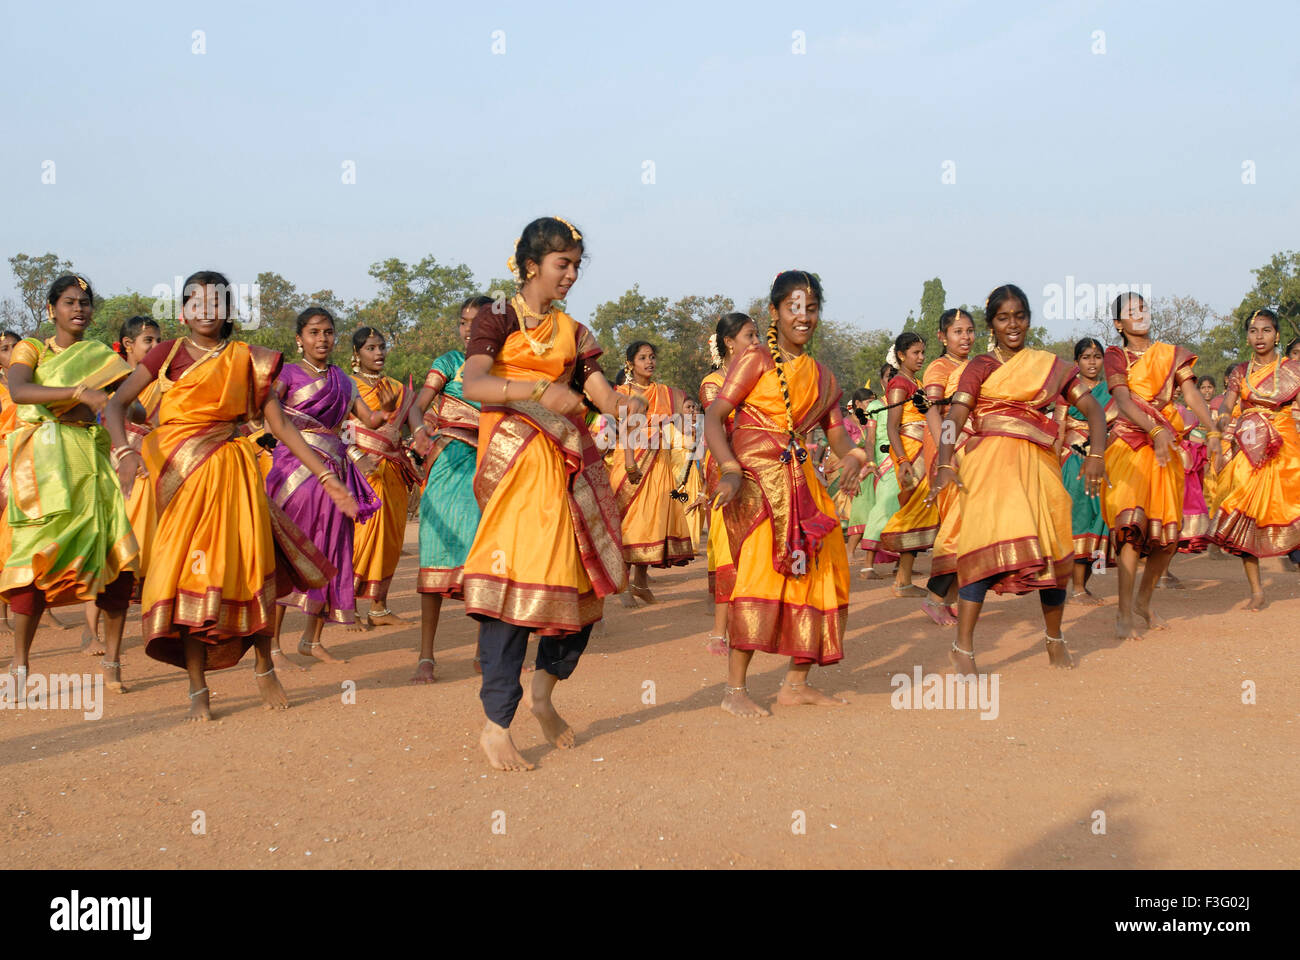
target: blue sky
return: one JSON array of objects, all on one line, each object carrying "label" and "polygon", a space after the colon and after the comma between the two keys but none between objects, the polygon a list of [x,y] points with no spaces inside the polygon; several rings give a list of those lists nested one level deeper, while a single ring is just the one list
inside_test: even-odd
[{"label": "blue sky", "polygon": [[[74,261],[104,293],[148,289],[199,268],[224,269],[237,283],[274,269],[305,290],[328,288],[346,299],[374,293],[367,265],[389,256],[467,263],[481,279],[503,275],[513,239],[533,216],[559,213],[585,230],[591,261],[568,303],[578,319],[637,282],[647,295],[729,294],[743,304],[786,267],[819,271],[827,288],[827,317],[869,328],[895,328],[918,303],[923,280],[940,275],[952,301],[978,303],[998,283],[1018,282],[1038,304],[1048,283],[1149,283],[1155,295],[1187,294],[1229,311],[1253,282],[1250,269],[1299,242],[1300,3],[858,3],[634,4],[221,3],[35,4],[4,0],[0,22],[0,254],[55,252]],[[15,294],[7,265],[0,265],[0,298]],[[356,184],[341,183],[343,162],[356,162]],[[56,183],[41,184],[44,161],[55,161]],[[205,54],[193,54],[193,31],[204,30]],[[1241,183],[1245,161],[1255,164],[1255,184]],[[492,53],[495,30],[504,31],[505,54]],[[643,183],[643,163],[654,162],[654,184]],[[1077,324],[1059,320],[1048,327],[1063,335]],[[940,182],[950,160],[956,183]],[[791,52],[802,30],[806,53]]]}]

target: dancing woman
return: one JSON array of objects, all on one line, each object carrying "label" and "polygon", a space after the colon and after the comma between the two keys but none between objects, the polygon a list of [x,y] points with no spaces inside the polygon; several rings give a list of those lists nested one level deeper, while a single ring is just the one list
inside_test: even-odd
[{"label": "dancing woman", "polygon": [[[1184,491],[1184,466],[1176,446],[1186,428],[1173,403],[1179,393],[1201,423],[1211,423],[1209,411],[1195,384],[1195,356],[1184,348],[1150,340],[1150,310],[1141,295],[1125,292],[1113,303],[1113,321],[1124,345],[1107,347],[1103,367],[1116,410],[1104,459],[1110,485],[1103,499],[1103,514],[1117,558],[1118,575],[1117,637],[1141,639],[1140,618],[1149,629],[1164,629],[1167,624],[1150,610],[1151,596],[1179,544]],[[1220,431],[1214,430],[1207,437],[1210,454],[1218,461],[1221,457]],[[1147,557],[1142,579],[1137,582],[1137,568],[1140,558]]]},{"label": "dancing woman", "polygon": [[596,360],[602,351],[590,331],[553,305],[566,298],[576,279],[585,247],[581,233],[565,220],[547,217],[531,222],[517,241],[510,265],[522,274],[520,291],[501,314],[483,306],[473,321],[463,373],[464,398],[481,404],[479,452],[473,489],[483,513],[463,570],[465,611],[480,622],[481,695],[487,721],[479,741],[492,766],[507,771],[532,769],[513,744],[509,730],[522,695],[520,678],[530,631],[540,636],[531,684],[531,709],[548,740],[561,750],[574,746],[574,732],[556,711],[551,695],[557,682],[572,676],[608,595],[626,587],[619,515],[605,466],[586,424],[584,394],[603,412],[617,418],[645,411],[643,399],[618,394],[606,381]]},{"label": "dancing woman", "polygon": [[[341,478],[326,465],[284,415],[272,387],[282,359],[277,352],[233,340],[234,294],[228,280],[217,271],[201,271],[188,277],[182,291],[182,317],[188,336],[159,343],[130,375],[105,406],[104,419],[118,457],[118,475],[124,489],[144,470],[152,483],[159,517],[141,603],[147,655],[188,670],[190,720],[211,720],[206,671],[235,666],[250,646],[256,648],[255,680],[266,707],[282,709],[289,706],[271,660],[275,599],[294,589],[322,588],[333,571],[324,556],[269,498],[256,459],[257,445],[239,429],[251,419],[263,417],[268,430],[295,455],[340,511],[354,517],[358,506]],[[128,408],[153,380],[161,380],[157,425],[144,439],[139,454],[129,446],[126,424]]]},{"label": "dancing woman", "polygon": [[380,508],[379,499],[348,453],[340,433],[349,412],[372,430],[384,426],[388,412],[372,410],[360,396],[355,382],[329,360],[337,338],[332,314],[320,307],[310,307],[299,314],[295,328],[299,359],[282,367],[274,384],[283,415],[325,466],[341,480],[359,507],[353,517],[342,511],[329,490],[311,478],[320,471],[310,470],[291,447],[280,443],[272,450],[272,466],[265,479],[268,496],[323,554],[335,571],[327,584],[305,590],[295,590],[277,601],[275,648],[284,652],[280,636],[286,607],[298,607],[308,620],[296,650],[301,654],[329,663],[341,662],[321,642],[325,620],[350,625],[356,624],[353,559],[355,522],[371,522]]},{"label": "dancing woman", "polygon": [[1230,490],[1220,506],[1212,531],[1212,540],[1228,552],[1240,556],[1251,594],[1248,610],[1258,611],[1267,606],[1259,569],[1259,558],[1286,555],[1294,562],[1300,562],[1300,440],[1295,417],[1297,397],[1300,393],[1300,362],[1287,359],[1278,352],[1279,324],[1272,310],[1257,309],[1248,322],[1247,339],[1253,355],[1250,360],[1235,367],[1228,376],[1224,410],[1231,410],[1240,402],[1240,415],[1223,419],[1239,450],[1224,469]]},{"label": "dancing woman", "polygon": [[[809,685],[808,675],[813,664],[828,665],[842,660],[849,591],[848,555],[831,498],[817,478],[806,437],[820,424],[832,449],[846,464],[842,486],[852,496],[868,458],[845,433],[839,409],[840,391],[832,374],[805,351],[817,325],[824,296],[817,276],[794,270],[777,274],[769,295],[771,322],[767,332],[767,349],[749,349],[737,359],[705,417],[705,435],[720,472],[714,504],[722,509],[737,573],[729,611],[729,676],[721,708],[738,716],[766,716],[769,712],[749,698],[745,678],[755,650],[791,658],[776,702],[783,705],[843,703]],[[730,438],[726,421],[735,414]]]},{"label": "dancing woman", "polygon": [[623,395],[641,397],[648,409],[646,430],[629,432],[642,435],[644,440],[616,450],[609,480],[622,513],[622,537],[624,558],[629,566],[630,588],[623,601],[626,606],[637,606],[633,597],[649,602],[655,602],[647,581],[647,567],[665,568],[690,562],[695,556],[683,505],[670,496],[676,485],[671,462],[672,431],[667,426],[668,418],[681,415],[684,393],[653,380],[657,359],[655,348],[646,341],[635,341],[627,347],[625,367],[619,374],[616,390]]},{"label": "dancing woman", "polygon": [[[710,500],[710,517],[707,550],[709,592],[714,602],[714,627],[705,644],[711,653],[722,655],[727,651],[727,626],[730,596],[734,587],[736,572],[721,508],[711,505],[716,492],[719,478],[717,461],[709,450],[705,457],[706,494]],[[709,341],[710,358],[715,369],[704,377],[699,390],[700,401],[706,414],[721,389],[727,375],[739,356],[759,342],[755,324],[747,314],[735,312],[721,316]],[[729,416],[725,425],[729,433],[734,418]]]},{"label": "dancing woman", "polygon": [[[927,367],[922,378],[922,386],[928,405],[925,415],[926,428],[933,450],[937,451],[948,399],[955,391],[959,374],[968,360],[975,340],[975,330],[972,316],[958,307],[943,312],[939,318],[938,335],[944,352]],[[922,602],[923,611],[940,626],[949,626],[957,623],[957,612],[953,605],[957,599],[956,546],[952,540],[939,541],[937,532],[932,554],[930,574],[926,587],[927,596]],[[942,532],[944,518],[952,511],[960,508],[960,499],[950,487],[943,495],[935,500]],[[952,463],[959,470],[969,432],[963,431],[955,444]],[[934,476],[932,471],[927,477],[932,485]]]},{"label": "dancing woman", "polygon": [[94,294],[87,280],[67,274],[54,281],[47,294],[47,315],[55,330],[49,339],[27,338],[12,348],[7,376],[8,390],[17,406],[17,424],[7,438],[9,551],[0,574],[0,595],[14,611],[15,650],[13,663],[19,690],[25,691],[29,651],[42,613],[46,608],[94,601],[105,617],[105,681],[109,688],[122,693],[119,650],[133,583],[131,568],[138,551],[114,468],[121,450],[110,451],[108,437],[96,417],[130,371],[123,359],[102,343],[84,338],[94,312]]},{"label": "dancing woman", "polygon": [[[945,526],[955,525],[959,588],[958,635],[951,648],[950,661],[963,674],[977,673],[972,640],[987,591],[1021,593],[1038,590],[1050,664],[1065,668],[1073,665],[1061,631],[1061,621],[1074,553],[1070,519],[1070,498],[1063,485],[1055,449],[1057,430],[1051,413],[1058,397],[1073,405],[1085,416],[1094,450],[1105,444],[1105,418],[1101,407],[1077,379],[1077,368],[1048,352],[1025,347],[1031,319],[1027,298],[1018,286],[1007,284],[993,290],[986,302],[986,317],[994,342],[992,352],[971,359],[963,369],[943,426],[936,470],[935,501],[952,485],[961,493],[960,509],[945,518]],[[1089,495],[1099,495],[1104,476],[1101,453],[1086,456],[1083,472]],[[969,421],[972,432],[959,473],[952,460],[957,437]]]},{"label": "dancing woman", "polygon": [[[1088,453],[1092,451],[1087,418],[1077,406],[1062,402],[1057,404],[1058,436],[1057,451],[1061,459],[1061,480],[1071,498],[1071,522],[1075,555],[1071,599],[1083,604],[1099,605],[1105,602],[1087,589],[1096,562],[1109,563],[1113,556],[1109,548],[1108,530],[1102,515],[1101,499],[1090,494],[1082,469]],[[1075,344],[1073,353],[1080,383],[1105,412],[1110,404],[1110,393],[1103,375],[1104,346],[1094,338],[1083,338]]]},{"label": "dancing woman", "polygon": [[[435,682],[434,648],[443,597],[462,599],[464,564],[479,524],[480,511],[473,487],[479,435],[480,404],[463,396],[463,374],[467,356],[463,350],[453,348],[434,360],[409,415],[413,450],[425,459],[428,471],[419,506],[419,567],[416,586],[421,600],[421,648],[412,684]],[[457,331],[460,342],[468,344],[472,322],[480,310],[494,303],[491,297],[481,295],[468,298],[461,305]],[[481,670],[480,657],[475,653],[474,668]],[[427,425],[432,412],[434,426]]]},{"label": "dancing woman", "polygon": [[353,441],[347,453],[359,467],[381,504],[378,512],[370,521],[358,524],[354,532],[353,564],[356,600],[368,599],[371,605],[364,619],[357,613],[356,628],[406,623],[386,607],[388,592],[401,555],[407,521],[410,490],[419,483],[419,477],[401,445],[402,420],[406,417],[406,387],[383,372],[389,345],[377,328],[363,326],[353,333],[352,378],[360,398],[380,419],[377,426],[351,417]]},{"label": "dancing woman", "polygon": [[934,455],[927,432],[925,415],[911,399],[920,391],[919,373],[924,363],[926,346],[924,338],[908,330],[897,337],[887,362],[898,365],[900,371],[886,386],[886,401],[890,406],[887,422],[890,456],[898,482],[898,510],[884,527],[879,540],[884,550],[901,555],[892,593],[898,597],[927,597],[926,591],[914,585],[912,572],[917,554],[930,549],[934,544],[939,524],[938,508],[928,500],[930,481],[927,465],[927,453]]},{"label": "dancing woman", "polygon": [[[13,348],[22,340],[22,336],[12,331],[6,330],[0,333],[0,570],[4,566],[9,554],[10,536],[7,518],[8,488],[8,461],[7,438],[17,425],[17,407],[9,393],[7,377]],[[0,599],[0,628],[7,632],[12,630],[7,603]]]}]

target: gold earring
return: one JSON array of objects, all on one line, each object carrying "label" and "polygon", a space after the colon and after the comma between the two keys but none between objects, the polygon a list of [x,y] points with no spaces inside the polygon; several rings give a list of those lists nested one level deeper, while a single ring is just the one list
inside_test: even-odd
[{"label": "gold earring", "polygon": [[352,357],[351,368],[354,373],[360,373],[359,357],[355,352]]},{"label": "gold earring", "polygon": [[299,354],[302,355],[304,351],[300,340],[297,344],[297,349]]},{"label": "gold earring", "polygon": [[526,279],[533,279],[536,275],[536,270],[529,270],[526,275]]}]

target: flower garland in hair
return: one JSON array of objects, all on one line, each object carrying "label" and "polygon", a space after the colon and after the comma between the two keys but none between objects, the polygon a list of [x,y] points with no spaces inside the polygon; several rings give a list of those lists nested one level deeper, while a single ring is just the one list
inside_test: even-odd
[{"label": "flower garland in hair", "polygon": [[901,366],[898,359],[895,347],[891,345],[885,357],[885,363],[897,370],[901,370]]},{"label": "flower garland in hair", "polygon": [[718,341],[720,339],[716,333],[709,335],[707,339],[711,364],[714,369],[720,369],[723,363],[723,359],[720,352]]}]

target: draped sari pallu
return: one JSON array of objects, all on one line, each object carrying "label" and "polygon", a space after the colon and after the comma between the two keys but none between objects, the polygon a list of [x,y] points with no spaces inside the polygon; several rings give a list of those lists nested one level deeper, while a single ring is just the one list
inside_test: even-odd
[{"label": "draped sari pallu", "polygon": [[[630,437],[643,432],[645,442],[632,447],[633,459],[641,473],[641,480],[635,485],[628,480],[625,460],[626,448],[616,447],[609,473],[609,481],[622,515],[622,541],[625,562],[663,568],[689,563],[695,554],[683,506],[669,496],[678,483],[672,468],[672,447],[679,433],[669,426],[680,392],[662,384],[652,383],[644,392],[647,406],[645,431],[629,431]],[[631,384],[615,387],[618,392],[630,397],[635,395]]]},{"label": "draped sari pallu", "polygon": [[[353,442],[348,448],[348,455],[358,467],[377,496],[381,505],[377,517],[354,529],[353,565],[356,599],[374,599],[386,595],[399,561],[405,534],[410,492],[422,479],[401,446],[401,429],[414,398],[414,392],[393,378],[384,378],[398,398],[398,405],[386,424],[376,430],[366,427],[354,420],[349,421]],[[379,410],[378,384],[372,385],[363,378],[353,376],[359,396],[373,410]]]},{"label": "draped sari pallu", "polygon": [[[621,515],[610,487],[608,470],[581,414],[562,417],[535,401],[483,405],[480,421],[478,459],[473,488],[483,514],[464,568],[463,589],[466,612],[472,616],[501,620],[548,636],[573,633],[602,618],[604,598],[627,587],[621,539]],[[590,332],[563,313],[556,313],[529,332],[542,343],[552,335],[552,324],[560,324],[549,352],[537,357],[521,333],[511,333],[497,355],[491,374],[517,380],[568,382],[575,364],[600,355],[600,349]]]},{"label": "draped sari pallu", "polygon": [[1222,473],[1229,491],[1220,504],[1210,539],[1233,554],[1264,557],[1283,555],[1300,548],[1300,431],[1296,428],[1297,398],[1300,393],[1300,365],[1288,360],[1279,364],[1276,360],[1251,374],[1244,365],[1232,374],[1240,380],[1241,412],[1229,428],[1239,449]]},{"label": "draped sari pallu", "polygon": [[[930,488],[928,464],[933,461],[934,447],[928,432],[925,416],[912,402],[902,405],[899,431],[903,450],[894,450],[891,444],[890,457],[896,469],[904,462],[910,463],[915,483],[906,489],[899,482],[898,509],[882,530],[880,543],[885,550],[896,553],[925,551],[930,549],[936,540],[940,519],[937,504],[926,504]],[[890,381],[886,396],[887,402],[892,403],[913,396],[920,387],[901,373]]]},{"label": "draped sari pallu", "polygon": [[[736,406],[732,444],[743,471],[740,494],[723,508],[732,557],[736,558],[736,584],[730,600],[728,635],[732,647],[782,654],[807,663],[830,664],[842,659],[848,600],[848,558],[831,497],[817,478],[811,456],[801,464],[793,455],[787,464],[780,459],[788,443],[785,407],[773,359],[767,350],[755,345],[735,362],[721,393]],[[798,442],[819,424],[828,429],[841,422],[837,406],[841,395],[831,373],[806,355],[784,363]]]},{"label": "draped sari pallu", "polygon": [[170,359],[163,367],[158,426],[143,438],[142,452],[153,487],[158,523],[142,600],[144,637],[149,657],[184,668],[185,662],[181,630],[203,641],[207,670],[234,666],[257,638],[273,635],[275,598],[296,590],[324,587],[337,570],[267,494],[256,456],[259,448],[242,434],[241,425],[261,415],[280,362],[279,353],[233,340],[216,356],[186,368],[175,381],[165,380]]},{"label": "draped sari pallu", "polygon": [[[950,484],[939,492],[935,505],[940,519],[932,550],[930,576],[939,576],[957,573],[957,513],[961,505],[961,497],[955,485]],[[948,378],[941,383],[934,382],[942,371],[935,369],[944,357],[939,357],[927,371],[925,393],[931,403],[953,396],[968,361],[953,361],[947,366]],[[959,474],[965,455],[966,445],[971,437],[972,420],[968,417],[956,439],[950,462]],[[931,484],[936,481],[937,467],[932,466],[930,476]]]},{"label": "draped sari pallu", "polygon": [[480,510],[473,488],[478,446],[480,410],[478,405],[464,399],[462,394],[465,353],[453,349],[434,360],[424,385],[435,391],[435,399],[426,412],[425,423],[429,424],[429,411],[435,411],[430,432],[432,446],[426,461],[425,485],[420,500],[419,564],[417,591],[461,599],[464,565],[480,521]]},{"label": "draped sari pallu", "polygon": [[1204,552],[1209,547],[1212,521],[1209,517],[1204,485],[1204,478],[1209,464],[1207,431],[1193,414],[1179,405],[1179,412],[1188,427],[1178,446],[1184,469],[1183,523],[1180,532],[1178,552],[1192,554]]},{"label": "draped sari pallu", "polygon": [[10,550],[10,531],[7,518],[7,512],[9,481],[9,468],[7,438],[17,425],[17,405],[13,402],[8,390],[6,381],[0,378],[0,462],[0,539],[0,571],[7,562]]},{"label": "draped sari pallu", "polygon": [[[355,618],[354,574],[352,570],[354,522],[341,512],[308,467],[299,460],[286,445],[279,444],[272,453],[273,465],[265,480],[269,497],[312,541],[336,570],[328,583],[305,591],[296,590],[280,600],[281,605],[296,606],[309,616],[321,616],[338,623],[352,623]],[[277,384],[285,416],[325,465],[335,471],[359,505],[356,523],[366,523],[380,510],[380,499],[349,457],[347,448],[339,433],[355,396],[353,383],[338,367],[330,365],[324,378],[316,378],[296,365],[283,366]]]},{"label": "draped sari pallu", "polygon": [[1121,347],[1107,347],[1104,359],[1107,383],[1112,392],[1119,386],[1128,387],[1133,404],[1169,433],[1175,449],[1165,467],[1158,466],[1149,435],[1115,410],[1104,460],[1110,485],[1103,497],[1103,514],[1115,551],[1130,542],[1145,556],[1152,550],[1178,544],[1181,535],[1185,481],[1183,460],[1176,450],[1186,428],[1173,402],[1175,391],[1188,379],[1194,377],[1195,356],[1184,348],[1156,342],[1135,359]]},{"label": "draped sari pallu", "polygon": [[[92,600],[133,564],[138,551],[109,455],[110,442],[106,431],[96,423],[62,422],[59,418],[78,405],[76,401],[64,400],[43,405],[17,404],[15,426],[6,439],[9,470],[6,515],[9,543],[0,577],[0,593],[31,585],[41,590],[49,607]],[[89,388],[104,389],[122,380],[131,370],[117,354],[98,341],[79,341],[60,351],[36,339],[25,339],[14,347],[12,362],[32,367],[32,384],[62,389],[84,383]]]},{"label": "draped sari pallu", "polygon": [[[953,400],[971,408],[972,437],[968,442],[960,473],[965,490],[955,523],[958,580],[962,586],[996,576],[995,593],[1019,593],[1065,586],[1075,558],[1070,518],[1071,501],[1061,482],[1059,461],[1055,453],[1056,422],[1047,412],[1068,385],[1071,403],[1083,392],[1075,376],[1077,368],[1044,351],[1024,349],[1001,365],[991,354],[970,360]],[[965,385],[978,383],[978,395],[971,394]]]},{"label": "draped sari pallu", "polygon": [[[722,508],[711,506],[720,477],[717,463],[711,452],[706,450],[703,464],[705,479],[704,490],[710,501],[710,517],[707,547],[708,570],[715,574],[714,599],[716,603],[727,603],[735,585],[735,565],[731,552]],[[706,410],[716,398],[724,382],[722,371],[713,371],[704,377],[700,387],[699,396],[702,410]],[[729,438],[734,418],[731,414],[725,424]]]},{"label": "draped sari pallu", "polygon": [[[136,476],[126,500],[127,514],[139,547],[139,554],[134,565],[136,575],[133,599],[138,602],[142,595],[143,581],[147,573],[148,562],[157,527],[157,510],[154,498],[153,485],[148,476]],[[128,443],[137,453],[141,452],[144,439],[157,424],[158,410],[162,395],[159,383],[156,379],[141,391],[137,399],[146,414],[144,422],[127,421],[126,428]]]}]

